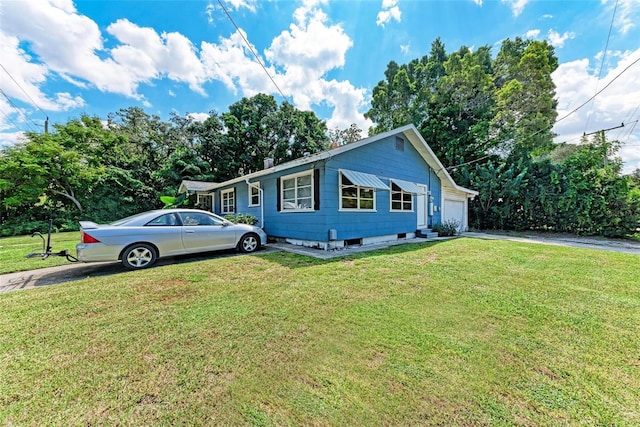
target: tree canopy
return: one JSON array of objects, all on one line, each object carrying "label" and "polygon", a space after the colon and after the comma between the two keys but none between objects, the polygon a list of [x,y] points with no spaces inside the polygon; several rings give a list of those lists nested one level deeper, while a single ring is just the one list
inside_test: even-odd
[{"label": "tree canopy", "polygon": [[314,153],[327,147],[329,141],[325,123],[312,112],[298,110],[286,102],[279,106],[272,96],[260,94],[250,98],[244,98],[231,106],[226,113],[210,112],[208,118],[202,122],[195,121],[189,114],[182,116],[174,113],[168,122],[137,107],[122,109],[109,115],[105,121],[86,115],[63,124],[56,124],[50,133],[28,133],[22,142],[14,146],[0,149],[0,221],[3,235],[27,233],[43,229],[48,218],[53,218],[58,229],[77,229],[77,219],[89,219],[100,222],[110,221],[138,212],[163,206],[159,196],[174,195],[182,179],[220,181],[262,169],[264,158],[269,157],[280,163],[300,157],[306,152]]},{"label": "tree canopy", "polygon": [[[488,45],[473,49],[463,46],[448,54],[441,39],[433,40],[429,54],[402,64],[390,60],[381,81],[373,88],[370,108],[364,115],[374,123],[368,133],[372,135],[413,123],[457,182],[480,192],[470,206],[470,226],[485,229],[548,230],[617,236],[640,235],[640,171],[622,177],[618,141],[609,141],[603,131],[577,145],[553,143],[552,127],[557,117],[555,87],[550,74],[559,66],[553,47],[546,42],[518,38],[504,40],[495,56]],[[191,115],[172,114],[167,122],[134,106],[110,114],[105,120],[87,115],[54,126],[51,133],[28,133],[23,143],[0,149],[0,220],[3,236],[40,230],[48,217],[54,217],[58,229],[75,229],[79,218],[107,221],[162,205],[160,196],[173,196],[182,180],[222,181],[262,169],[266,157],[279,163],[362,139],[362,131],[354,124],[347,128],[330,130],[313,112],[298,110],[286,101],[279,105],[271,95],[259,94],[233,103],[225,113],[211,111],[205,121],[195,121]]]},{"label": "tree canopy", "polygon": [[579,145],[554,144],[552,128],[557,116],[554,84],[550,74],[559,66],[553,47],[545,41],[524,40],[519,38],[504,40],[494,59],[488,45],[472,50],[465,46],[446,54],[445,46],[439,38],[432,42],[430,54],[403,64],[390,61],[382,79],[374,88],[370,110],[364,115],[375,122],[369,133],[380,133],[402,125],[413,123],[458,183],[476,190],[481,194],[471,203],[471,226],[484,229],[551,230],[587,234],[603,234],[616,236],[633,235],[640,225],[640,209],[637,178],[621,176],[620,160],[615,156],[620,144],[616,141],[607,141],[605,133],[599,134]]}]

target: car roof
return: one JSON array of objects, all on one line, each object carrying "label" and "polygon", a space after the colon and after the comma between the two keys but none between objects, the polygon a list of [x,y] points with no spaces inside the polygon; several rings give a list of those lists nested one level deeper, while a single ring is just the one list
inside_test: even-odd
[{"label": "car roof", "polygon": [[173,213],[181,213],[196,212],[214,215],[213,213],[202,210],[195,209],[179,208],[173,208],[169,209],[158,209],[144,212],[114,221],[111,225],[116,226],[134,226],[143,225],[155,218],[161,215]]}]

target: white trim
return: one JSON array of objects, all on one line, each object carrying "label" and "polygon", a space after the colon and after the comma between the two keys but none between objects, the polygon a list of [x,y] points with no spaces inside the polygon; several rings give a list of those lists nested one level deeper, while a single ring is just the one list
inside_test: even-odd
[{"label": "white trim", "polygon": [[339,173],[344,176],[356,186],[364,188],[369,188],[385,190],[389,191],[389,187],[385,184],[376,176],[371,174],[355,171],[344,169],[339,169]]},{"label": "white trim", "polygon": [[[290,213],[299,212],[314,212],[314,202],[315,198],[314,189],[314,169],[310,170],[301,172],[280,177],[280,192],[279,196],[280,200],[280,212]],[[310,198],[310,207],[306,208],[297,207],[295,208],[286,208],[285,203],[292,203],[289,201],[284,201],[284,180],[295,180],[295,193],[294,204],[298,202],[299,199],[305,199]],[[304,176],[310,176],[311,179],[310,184],[310,197],[298,197],[298,188],[297,179]]]},{"label": "white trim", "polygon": [[[235,189],[236,188],[231,188],[229,189],[221,190],[221,204],[220,208],[221,214],[225,215],[228,214],[235,214],[235,208],[234,208],[237,202],[236,198]],[[233,203],[231,206],[231,210],[224,210],[226,209],[224,208],[229,206],[225,206],[225,196],[229,194],[233,194]],[[228,197],[227,200],[228,202]]]},{"label": "white trim", "polygon": [[[339,170],[339,180],[338,184],[339,186],[338,192],[339,198],[339,212],[377,212],[377,199],[376,195],[377,191],[374,187],[360,185],[353,183],[353,182],[350,176],[344,173],[344,170]],[[347,179],[352,182],[352,186],[356,188],[357,192],[357,196],[355,199],[357,202],[358,207],[352,208],[343,208],[343,198],[342,189],[346,186],[342,181],[343,177]],[[362,198],[360,193],[362,189],[369,190],[374,194],[372,199],[373,203],[373,208],[359,208]],[[377,177],[373,177],[375,178],[382,183]]]},{"label": "white trim", "polygon": [[419,194],[423,193],[416,183],[411,182],[398,179],[394,178],[390,178],[390,181],[400,187],[402,191],[409,193]]},{"label": "white trim", "polygon": [[[390,192],[390,197],[389,201],[390,205],[390,212],[400,213],[415,212],[414,192],[405,191],[402,187],[395,182],[395,180],[391,179]],[[393,202],[394,204],[393,195],[396,194],[400,194],[401,198],[400,202],[402,207],[399,209],[393,209]],[[405,195],[409,195],[411,198],[411,209],[404,209],[404,203],[407,203],[403,200]],[[399,191],[393,190],[393,185],[396,185],[401,190]],[[397,203],[397,199],[395,202]]]},{"label": "white trim", "polygon": [[[259,180],[258,182],[253,182],[251,183],[247,182],[248,186],[248,207],[257,207],[262,205],[262,199],[261,194],[262,192]],[[258,203],[256,204],[253,203],[253,199],[255,195],[251,193],[254,189],[257,191]]]},{"label": "white trim", "polygon": [[208,211],[213,212],[215,204],[214,205],[215,199],[215,193],[198,193],[200,192],[196,193],[196,204],[203,206],[201,203],[201,197],[204,198],[206,197],[209,198],[211,203],[208,209],[203,208],[203,210],[207,210]]},{"label": "white trim", "polygon": [[479,194],[477,191],[465,188],[457,185],[449,174],[413,124],[409,124],[398,128],[329,150],[314,154],[265,169],[240,177],[229,180],[218,184],[212,183],[212,188],[218,188],[234,184],[240,182],[283,171],[296,167],[314,163],[343,153],[395,135],[402,136],[410,143],[411,143],[428,165],[435,171],[436,175],[440,178],[442,186],[464,192],[471,199]]}]

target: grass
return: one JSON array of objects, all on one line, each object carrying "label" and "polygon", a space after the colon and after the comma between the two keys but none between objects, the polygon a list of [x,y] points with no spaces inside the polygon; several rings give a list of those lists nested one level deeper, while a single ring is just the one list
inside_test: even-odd
[{"label": "grass", "polygon": [[[22,271],[26,271],[38,268],[48,267],[69,264],[65,257],[53,256],[45,259],[39,258],[25,258],[30,253],[43,253],[43,240],[38,237],[21,236],[0,238],[0,259],[2,262],[0,265],[0,274]],[[52,233],[51,238],[51,246],[53,252],[59,252],[63,250],[68,250],[72,255],[76,254],[75,247],[80,241],[80,232],[72,232]],[[43,236],[46,242],[47,235]]]},{"label": "grass", "polygon": [[283,252],[224,258],[155,268],[0,295],[0,424],[7,425],[408,425],[640,425],[640,272],[637,255],[522,243],[461,238],[442,242],[407,245],[326,261]]}]

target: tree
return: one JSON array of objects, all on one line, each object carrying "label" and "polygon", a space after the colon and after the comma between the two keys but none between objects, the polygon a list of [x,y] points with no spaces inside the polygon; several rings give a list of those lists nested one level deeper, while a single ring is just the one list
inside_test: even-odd
[{"label": "tree", "polygon": [[502,153],[521,155],[539,155],[553,149],[553,135],[551,130],[557,116],[554,84],[550,74],[558,67],[558,61],[554,53],[554,48],[545,41],[524,41],[517,37],[515,41],[505,40],[496,60],[494,79],[497,89],[495,96],[496,106],[495,116],[491,124],[491,137],[496,140]]},{"label": "tree", "polygon": [[326,124],[313,113],[298,110],[286,102],[279,106],[271,95],[259,94],[251,98],[245,98],[229,107],[229,112],[221,115],[226,131],[225,137],[218,138],[213,148],[219,151],[224,160],[216,162],[214,169],[218,180],[225,180],[262,169],[265,158],[273,158],[276,163],[280,163],[298,158],[307,153],[315,153],[327,148],[328,142]]},{"label": "tree", "polygon": [[335,148],[362,139],[362,130],[353,122],[348,128],[342,129],[337,128],[328,131],[329,135],[330,144],[331,148]]}]

